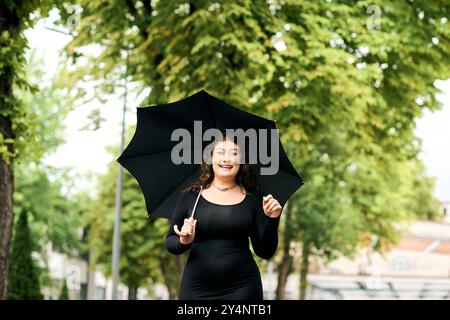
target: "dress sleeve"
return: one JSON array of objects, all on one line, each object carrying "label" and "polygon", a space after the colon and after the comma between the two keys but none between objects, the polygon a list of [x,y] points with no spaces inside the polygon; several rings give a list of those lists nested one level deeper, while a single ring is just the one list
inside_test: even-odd
[{"label": "dress sleeve", "polygon": [[253,215],[253,223],[251,237],[252,246],[256,255],[264,259],[270,259],[274,254],[277,248],[278,244],[278,227],[281,215],[275,218],[268,217],[263,211],[262,202],[262,198],[256,197],[256,204],[254,208]]},{"label": "dress sleeve", "polygon": [[180,196],[177,201],[171,220],[170,227],[166,237],[165,245],[167,250],[172,254],[179,255],[190,249],[192,243],[187,245],[180,243],[180,237],[174,232],[174,225],[178,225],[178,228],[180,231],[184,223],[184,219],[188,217],[188,200],[187,193],[182,192]]}]

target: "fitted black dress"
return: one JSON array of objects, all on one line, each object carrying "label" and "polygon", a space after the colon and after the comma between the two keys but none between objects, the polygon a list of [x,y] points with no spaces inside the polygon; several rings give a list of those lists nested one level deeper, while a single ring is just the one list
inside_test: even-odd
[{"label": "fitted black dress", "polygon": [[247,300],[263,300],[263,291],[260,273],[249,247],[249,236],[255,254],[264,259],[270,259],[276,251],[278,243],[278,228],[280,217],[270,218],[263,211],[261,197],[248,193],[240,204],[224,205],[213,203],[200,196],[194,216],[197,220],[195,240],[190,245],[184,245],[179,240],[179,236],[174,232],[173,227],[176,223],[180,231],[185,218],[189,218],[198,194],[193,192],[182,192],[178,200],[173,214],[169,231],[166,237],[166,247],[169,252],[178,255],[190,250],[181,281],[179,295],[180,300],[192,299]]}]

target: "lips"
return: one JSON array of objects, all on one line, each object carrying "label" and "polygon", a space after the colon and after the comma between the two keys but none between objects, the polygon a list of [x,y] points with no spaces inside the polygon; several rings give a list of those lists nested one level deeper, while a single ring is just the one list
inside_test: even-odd
[{"label": "lips", "polygon": [[225,170],[230,170],[234,167],[231,165],[219,165],[219,167]]}]

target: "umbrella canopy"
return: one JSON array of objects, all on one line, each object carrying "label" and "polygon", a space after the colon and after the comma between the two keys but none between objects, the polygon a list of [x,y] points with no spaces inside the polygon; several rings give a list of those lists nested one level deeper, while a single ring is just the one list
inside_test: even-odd
[{"label": "umbrella canopy", "polygon": [[[139,184],[145,199],[148,215],[155,218],[159,217],[170,219],[181,191],[196,180],[199,176],[199,169],[202,163],[177,164],[172,161],[172,150],[180,141],[172,141],[172,133],[177,129],[183,128],[194,136],[198,133],[198,124],[193,121],[201,121],[201,131],[213,128],[218,129],[223,132],[227,129],[273,129],[277,130],[275,122],[271,120],[249,113],[234,107],[209,94],[204,89],[186,98],[172,103],[137,108],[137,124],[133,138],[117,160],[124,167],[132,174]],[[279,167],[277,173],[269,175],[260,174],[260,169],[266,167],[259,162],[251,165],[256,176],[261,189],[265,195],[272,194],[283,207],[290,196],[305,183],[299,175],[289,160],[278,137],[277,139],[279,147],[278,158]],[[203,150],[212,141],[202,141],[197,144],[194,140],[191,145],[193,153]]]}]

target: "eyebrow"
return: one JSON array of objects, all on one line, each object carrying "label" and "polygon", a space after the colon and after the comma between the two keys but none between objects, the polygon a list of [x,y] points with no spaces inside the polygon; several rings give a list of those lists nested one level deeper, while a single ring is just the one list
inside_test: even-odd
[{"label": "eyebrow", "polygon": [[[217,150],[224,150],[224,148],[219,148],[221,147],[217,148]],[[237,150],[235,151],[239,150],[237,148],[234,148],[230,150]]]}]

